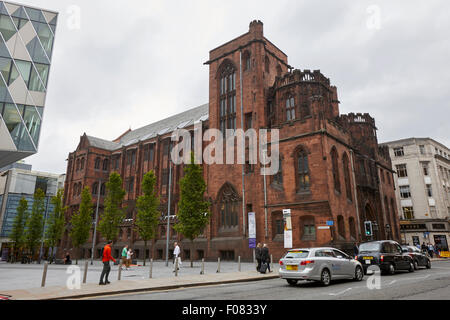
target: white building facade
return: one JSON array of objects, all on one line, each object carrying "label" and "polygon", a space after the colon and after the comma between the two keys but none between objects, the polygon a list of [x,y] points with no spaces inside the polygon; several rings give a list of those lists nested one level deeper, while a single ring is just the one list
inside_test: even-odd
[{"label": "white building facade", "polygon": [[396,195],[402,238],[405,243],[414,244],[430,243],[445,251],[449,251],[450,235],[450,150],[444,145],[430,138],[409,138],[385,143],[389,148],[393,169],[398,173],[394,175],[395,181]]}]

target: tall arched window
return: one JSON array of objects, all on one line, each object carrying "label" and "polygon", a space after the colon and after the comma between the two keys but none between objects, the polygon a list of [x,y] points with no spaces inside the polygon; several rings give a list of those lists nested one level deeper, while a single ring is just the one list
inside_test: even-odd
[{"label": "tall arched window", "polygon": [[352,217],[350,217],[349,220],[350,238],[351,236],[352,240],[355,240],[356,238],[356,228],[355,219]]},{"label": "tall arched window", "polygon": [[219,103],[220,107],[219,120],[220,124],[219,124],[221,132],[225,135],[225,129],[236,129],[236,90],[235,69],[231,62],[226,62],[222,67],[221,65],[220,74],[220,96]]},{"label": "tall arched window", "polygon": [[83,158],[81,158],[80,170],[83,170],[84,168],[85,160],[84,156]]},{"label": "tall arched window", "polygon": [[100,164],[101,160],[98,156],[95,160],[94,167],[94,169],[100,169]]},{"label": "tall arched window", "polygon": [[80,159],[77,159],[76,162],[76,171],[79,171],[80,169]]},{"label": "tall arched window", "polygon": [[105,159],[104,158],[102,167],[103,171],[107,171],[109,166],[109,163],[108,159]]},{"label": "tall arched window", "polygon": [[268,57],[266,55],[265,57],[265,72],[269,73],[267,72],[269,72],[270,62]]},{"label": "tall arched window", "polygon": [[297,192],[302,192],[309,191],[310,187],[310,177],[308,160],[308,156],[306,151],[302,148],[300,148],[296,153],[295,162],[296,160],[297,178],[296,176],[297,188]]},{"label": "tall arched window", "polygon": [[106,184],[104,183],[102,183],[100,189],[100,195],[103,196],[105,195],[106,191]]},{"label": "tall arched window", "polygon": [[251,56],[249,51],[245,51],[243,54],[242,58],[244,67],[244,71],[249,71],[251,68]]},{"label": "tall arched window", "polygon": [[352,201],[351,181],[350,178],[349,160],[346,152],[343,155],[343,161],[342,159],[343,165],[344,179],[346,191],[346,195],[348,200]]},{"label": "tall arched window", "polygon": [[282,166],[282,158],[280,155],[279,161],[279,165],[278,172],[274,175],[273,176],[273,182],[279,185],[282,185],[283,183]]},{"label": "tall arched window", "polygon": [[339,174],[338,159],[338,155],[337,151],[335,147],[333,147],[331,151],[332,170],[334,185],[335,190],[339,192],[341,191],[340,184]]},{"label": "tall arched window", "polygon": [[97,195],[98,189],[98,182],[95,182],[92,187],[92,195]]},{"label": "tall arched window", "polygon": [[219,192],[218,200],[219,210],[219,231],[236,231],[239,223],[238,214],[240,206],[239,205],[240,200],[239,196],[234,187],[230,184],[226,183]]},{"label": "tall arched window", "polygon": [[289,95],[289,97],[288,95],[285,102],[286,108],[286,121],[290,121],[295,119],[295,101],[294,97]]},{"label": "tall arched window", "polygon": [[337,217],[337,221],[338,233],[340,239],[343,240],[346,238],[345,229],[345,224],[344,219],[342,215],[340,215]]}]

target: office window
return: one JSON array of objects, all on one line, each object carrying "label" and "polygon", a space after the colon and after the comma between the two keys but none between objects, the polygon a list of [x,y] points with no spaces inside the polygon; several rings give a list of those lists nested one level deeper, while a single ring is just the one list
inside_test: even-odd
[{"label": "office window", "polygon": [[428,176],[429,174],[429,169],[428,162],[421,162],[423,172],[424,176]]},{"label": "office window", "polygon": [[410,188],[409,186],[400,186],[399,189],[400,193],[400,197],[404,199],[410,198],[411,197]]},{"label": "office window", "polygon": [[399,147],[392,149],[394,150],[394,154],[396,157],[400,156],[404,156],[404,152],[403,147]]},{"label": "office window", "polygon": [[428,196],[428,197],[432,197],[433,196],[432,193],[432,188],[431,184],[427,184],[426,187],[426,192]]},{"label": "office window", "polygon": [[404,220],[405,219],[409,219],[407,220],[414,219],[414,214],[413,207],[402,207],[403,213]]},{"label": "office window", "polygon": [[425,146],[423,145],[419,145],[419,148],[420,154],[423,154],[421,155],[425,154]]},{"label": "office window", "polygon": [[406,164],[398,164],[400,165],[396,165],[398,177],[400,178],[401,177],[405,177],[409,176],[407,174]]}]

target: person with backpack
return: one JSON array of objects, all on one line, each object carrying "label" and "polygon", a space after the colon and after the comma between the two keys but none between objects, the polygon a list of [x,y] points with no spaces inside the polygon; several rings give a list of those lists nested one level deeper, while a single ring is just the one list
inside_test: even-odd
[{"label": "person with backpack", "polygon": [[[113,241],[109,240],[103,249],[102,256],[103,268],[100,279],[99,285],[104,285],[109,284],[108,277],[111,269],[110,262],[112,259],[115,263],[116,261],[111,255],[111,246],[112,242]],[[105,281],[102,280],[106,279],[105,280]]]},{"label": "person with backpack", "polygon": [[271,272],[270,267],[270,259],[269,250],[267,246],[264,242],[263,247],[261,250],[261,267],[260,272],[262,273],[266,273],[266,269],[270,272]]},{"label": "person with backpack", "polygon": [[258,243],[255,249],[255,257],[257,261],[257,266],[256,268],[258,273],[260,271],[261,265],[261,247],[261,243]]}]

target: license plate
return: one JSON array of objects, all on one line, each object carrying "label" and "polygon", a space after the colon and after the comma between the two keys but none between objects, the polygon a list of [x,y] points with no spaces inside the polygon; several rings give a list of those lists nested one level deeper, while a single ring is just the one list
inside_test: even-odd
[{"label": "license plate", "polygon": [[371,264],[371,260],[365,260],[366,265],[367,264]]},{"label": "license plate", "polygon": [[291,270],[296,271],[298,270],[298,266],[296,265],[287,265],[286,268],[287,270]]},{"label": "license plate", "polygon": [[366,260],[371,260],[374,258],[370,256],[364,256],[363,259]]}]

